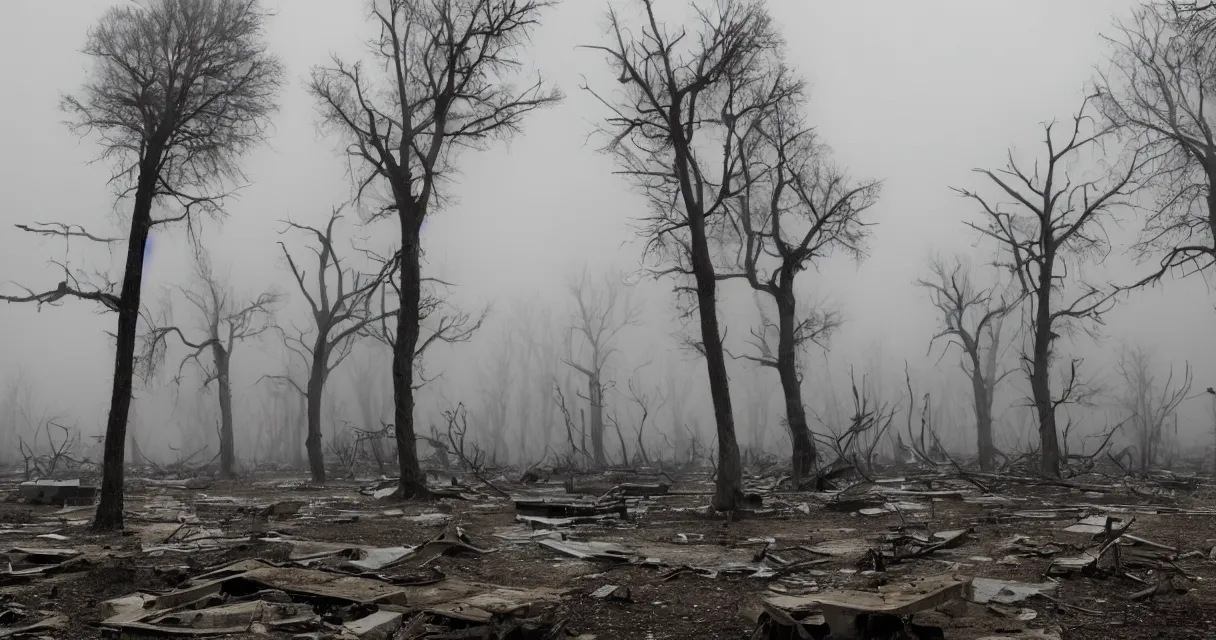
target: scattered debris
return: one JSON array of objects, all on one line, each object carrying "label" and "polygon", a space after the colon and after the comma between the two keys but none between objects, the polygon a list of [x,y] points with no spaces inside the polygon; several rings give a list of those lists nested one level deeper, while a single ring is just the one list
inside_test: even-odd
[{"label": "scattered debris", "polygon": [[[771,626],[802,628],[797,637],[823,637],[813,632],[826,632],[839,639],[869,637],[865,630],[872,626],[896,624],[903,626],[902,618],[943,605],[962,596],[969,580],[949,574],[943,574],[914,580],[895,582],[879,587],[877,592],[849,590],[835,590],[807,596],[772,596],[764,599],[766,616],[759,623],[766,629],[757,631],[752,637],[775,637]],[[805,613],[818,612],[827,628],[813,630],[803,628],[807,624]]]},{"label": "scattered debris", "polygon": [[67,506],[91,505],[96,497],[97,491],[96,487],[82,486],[80,479],[60,480],[41,479],[23,482],[19,485],[19,496],[28,504],[47,504]]}]

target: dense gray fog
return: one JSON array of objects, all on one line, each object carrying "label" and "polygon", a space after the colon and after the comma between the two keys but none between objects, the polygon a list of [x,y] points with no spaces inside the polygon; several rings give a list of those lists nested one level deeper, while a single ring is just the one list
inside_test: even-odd
[{"label": "dense gray fog", "polygon": [[[786,62],[808,82],[807,121],[852,180],[881,180],[881,192],[863,217],[872,224],[863,260],[837,252],[798,276],[799,299],[839,311],[839,330],[801,352],[803,398],[813,432],[844,429],[853,413],[849,371],[896,412],[894,434],[905,438],[910,399],[919,425],[924,393],[932,396],[932,423],[948,449],[972,455],[976,447],[971,380],[959,369],[961,350],[932,340],[943,322],[924,286],[932,256],[964,255],[977,282],[993,283],[997,246],[964,224],[986,225],[980,205],[951,187],[1001,197],[975,168],[1001,168],[1010,152],[1028,167],[1042,154],[1043,122],[1056,118],[1065,128],[1112,52],[1099,35],[1138,4],[1131,0],[847,2],[772,0],[767,4],[786,43]],[[418,435],[445,428],[443,412],[464,403],[471,437],[500,464],[532,464],[565,439],[555,382],[575,423],[585,418],[587,379],[575,366],[591,359],[572,289],[581,282],[589,305],[594,294],[615,290],[617,321],[624,323],[603,362],[607,462],[623,460],[616,430],[633,458],[643,395],[650,400],[644,445],[651,457],[686,457],[691,440],[712,447],[714,420],[704,362],[687,342],[700,339],[696,314],[685,316],[672,291],[684,281],[647,275],[636,220],[648,215],[648,202],[601,150],[608,140],[596,131],[610,112],[584,85],[609,94],[621,84],[602,53],[579,45],[611,45],[605,11],[610,4],[636,24],[640,2],[566,0],[545,11],[522,55],[524,83],[538,72],[565,100],[522,118],[521,133],[484,151],[461,151],[439,207],[422,226],[424,275],[452,283],[449,304],[485,321],[466,343],[437,343],[426,351],[415,415]],[[316,268],[308,234],[285,221],[323,229],[336,207],[335,247],[350,266],[372,274],[378,267],[351,245],[385,253],[401,241],[392,219],[363,223],[376,206],[356,202],[343,139],[320,126],[319,102],[305,90],[313,65],[329,65],[331,53],[358,60],[376,31],[363,2],[269,1],[268,48],[286,67],[268,141],[240,160],[247,179],[220,219],[202,218],[195,238],[238,307],[270,292],[274,298],[230,354],[236,449],[239,464],[303,460],[305,362],[285,346],[283,337],[310,331],[311,315],[279,243],[284,243],[312,286]],[[0,77],[7,88],[0,130],[0,295],[51,290],[64,278],[60,263],[100,281],[121,281],[131,204],[116,199],[95,137],[77,137],[65,124],[60,98],[79,89],[92,66],[80,48],[110,2],[16,0],[5,4],[0,22]],[[1213,398],[1202,391],[1216,384],[1213,296],[1199,275],[1121,295],[1096,337],[1079,330],[1057,342],[1057,386],[1073,358],[1094,393],[1087,404],[1063,406],[1073,451],[1129,416],[1117,359],[1124,348],[1142,347],[1159,379],[1192,368],[1193,384],[1168,421],[1163,457],[1209,451],[1216,431]],[[92,301],[68,299],[57,305],[0,304],[0,460],[19,461],[18,446],[50,418],[83,434],[82,451],[99,461],[114,367],[114,316]],[[168,461],[205,447],[215,456],[219,415],[215,383],[201,386],[215,363],[172,337],[156,374],[135,384],[129,436],[141,456]],[[740,449],[788,455],[789,441],[778,373],[743,358],[759,317],[756,294],[738,279],[721,282],[717,292]],[[328,379],[322,421],[325,444],[351,437],[350,428],[377,429],[393,420],[389,349],[373,338],[360,338]],[[201,292],[187,228],[179,224],[153,229],[142,286],[144,312],[199,342],[206,323],[180,288]],[[1157,261],[1138,262],[1128,250],[1141,232],[1143,215],[1119,206],[1105,228],[1113,248],[1104,262],[1084,268],[1093,282],[1131,284],[1151,272]],[[1005,452],[1031,448],[1037,439],[1026,375],[1015,371],[998,390],[993,411],[995,445]],[[52,221],[80,225],[92,234],[125,238],[111,245],[24,233],[13,225]],[[999,368],[1017,368],[1022,337],[1012,339]],[[685,2],[659,2],[669,21],[680,21]],[[1134,443],[1130,433],[1118,433],[1115,450]],[[1077,170],[1103,162],[1087,152]]]}]

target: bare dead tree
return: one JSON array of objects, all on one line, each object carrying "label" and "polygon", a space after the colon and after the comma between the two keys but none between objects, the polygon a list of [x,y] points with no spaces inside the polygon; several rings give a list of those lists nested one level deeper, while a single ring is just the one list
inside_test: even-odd
[{"label": "bare dead tree", "polygon": [[689,28],[668,26],[657,18],[654,0],[638,0],[645,14],[641,25],[627,27],[615,10],[609,10],[609,45],[589,47],[606,55],[608,65],[618,74],[622,88],[613,96],[586,88],[610,111],[600,131],[609,141],[606,149],[617,161],[623,174],[647,197],[652,215],[642,220],[639,231],[647,240],[646,255],[660,264],[650,270],[655,277],[676,276],[681,281],[676,290],[700,316],[700,339],[696,348],[705,357],[715,415],[719,455],[713,508],[733,511],[742,499],[742,474],[716,299],[717,279],[709,242],[715,225],[721,225],[729,202],[738,195],[740,163],[735,131],[746,131],[767,107],[750,88],[762,84],[774,70],[781,41],[762,3],[754,0],[721,0],[708,7],[692,4],[694,24]]},{"label": "bare dead tree", "polygon": [[[566,433],[569,452],[565,466],[572,469],[584,469],[591,461],[590,455],[580,443],[585,442],[585,432],[581,432],[575,424],[566,400],[566,394],[562,389],[562,385],[555,380],[553,401],[561,413]],[[576,430],[580,437],[576,439]],[[581,462],[577,459],[581,457]]]},{"label": "bare dead tree", "polygon": [[[54,305],[69,297],[98,302],[118,315],[114,377],[106,434],[101,497],[94,526],[101,531],[121,528],[126,429],[131,401],[145,248],[150,232],[159,226],[184,220],[190,228],[199,213],[219,215],[226,195],[221,185],[243,179],[237,160],[262,141],[284,73],[281,63],[267,52],[263,36],[267,15],[256,0],[199,0],[192,2],[153,0],[139,5],[126,4],[110,8],[89,33],[83,51],[96,63],[80,93],[62,99],[73,131],[83,136],[95,135],[103,148],[99,159],[110,161],[119,198],[131,197],[133,203],[121,289],[115,295],[113,282],[102,286],[84,285],[64,267],[65,278],[57,287],[40,293],[24,287],[25,295],[0,295],[0,300]],[[55,222],[24,227],[36,233],[116,244],[118,240]],[[154,205],[176,210],[157,219],[152,215]]]},{"label": "bare dead tree", "polygon": [[802,82],[779,66],[770,78],[749,89],[758,95],[751,102],[769,106],[749,129],[735,132],[740,150],[739,194],[730,215],[737,250],[732,264],[736,272],[718,275],[719,279],[744,278],[753,290],[768,297],[776,308],[777,322],[771,326],[777,344],[773,350],[768,323],[752,331],[756,353],[740,357],[776,370],[781,381],[792,445],[794,481],[799,484],[812,476],[816,460],[815,444],[810,434],[802,398],[799,352],[809,343],[823,344],[840,323],[840,315],[831,310],[799,309],[795,292],[795,277],[836,252],[862,260],[869,226],[863,219],[864,212],[877,202],[882,183],[872,180],[855,182],[829,160],[830,152],[807,123]]},{"label": "bare dead tree", "polygon": [[381,185],[389,201],[379,215],[396,214],[400,229],[399,299],[393,365],[395,420],[402,497],[426,495],[425,477],[418,463],[414,425],[415,366],[423,306],[420,229],[429,212],[438,204],[438,188],[450,172],[460,149],[484,149],[493,140],[507,138],[519,131],[524,115],[560,101],[560,92],[546,90],[541,79],[521,90],[507,80],[521,66],[518,55],[549,2],[541,0],[446,0],[440,1],[388,0],[370,3],[370,19],[380,31],[368,47],[382,78],[372,79],[361,62],[350,63],[334,56],[331,66],[314,67],[308,89],[317,100],[326,125],[349,142],[347,152],[360,198],[370,186]]},{"label": "bare dead tree", "polygon": [[481,393],[481,406],[480,417],[484,422],[485,433],[491,439],[489,454],[491,463],[497,464],[502,459],[510,457],[506,436],[509,425],[513,383],[513,377],[519,374],[517,362],[518,345],[508,339],[499,341],[493,353],[478,371]]},{"label": "bare dead tree", "polygon": [[1193,381],[1191,367],[1186,363],[1181,379],[1175,380],[1173,366],[1162,383],[1157,377],[1151,357],[1142,347],[1124,347],[1118,359],[1116,367],[1124,387],[1118,398],[1119,405],[1126,415],[1132,430],[1139,461],[1139,472],[1147,473],[1158,457],[1166,420],[1175,413],[1189,392]]},{"label": "bare dead tree", "polygon": [[648,465],[652,462],[645,446],[645,433],[646,423],[652,412],[657,413],[667,403],[667,397],[660,391],[656,391],[653,395],[645,392],[637,370],[627,383],[630,400],[637,406],[640,413],[636,433],[637,450],[634,455],[641,458],[642,462]]},{"label": "bare dead tree", "polygon": [[[624,328],[636,324],[640,313],[640,307],[632,298],[632,290],[625,285],[619,274],[606,273],[599,284],[592,281],[588,270],[585,266],[578,281],[568,284],[568,291],[574,302],[573,316],[567,335],[567,353],[563,362],[587,378],[587,394],[584,398],[588,403],[590,416],[589,433],[594,464],[601,468],[607,465],[604,447],[604,396],[608,383],[604,378],[606,368],[611,358],[619,352],[615,341]],[[574,346],[576,334],[579,346]]]},{"label": "bare dead tree", "polygon": [[822,443],[836,456],[819,470],[817,477],[821,490],[832,484],[833,479],[853,469],[868,481],[872,481],[873,463],[876,448],[890,428],[899,405],[885,401],[864,374],[859,388],[855,375],[850,367],[851,394],[853,403],[853,410],[846,427],[816,416],[830,433],[820,437]]},{"label": "bare dead tree", "polygon": [[501,497],[510,497],[510,494],[500,488],[490,481],[485,470],[485,452],[473,443],[465,443],[468,430],[467,411],[462,403],[458,403],[454,408],[443,410],[443,417],[447,424],[446,436],[449,446],[448,450],[454,452],[466,468],[472,472],[476,478]]},{"label": "bare dead tree", "polygon": [[1105,117],[1129,139],[1136,153],[1148,158],[1155,198],[1147,212],[1139,242],[1132,248],[1140,259],[1161,255],[1158,268],[1133,286],[1142,286],[1157,282],[1171,270],[1184,276],[1212,270],[1216,263],[1216,111],[1209,102],[1216,87],[1216,59],[1210,54],[1215,43],[1210,30],[1194,23],[1207,13],[1206,20],[1216,20],[1216,10],[1192,5],[1189,11],[1179,4],[1148,3],[1136,8],[1129,20],[1116,22],[1116,35],[1106,38],[1113,48],[1111,70],[1099,75],[1098,102]]},{"label": "bare dead tree", "polygon": [[976,169],[996,186],[999,196],[1013,199],[1005,202],[963,188],[954,191],[979,204],[986,220],[982,223],[967,222],[968,226],[996,243],[1001,251],[995,264],[1011,272],[1016,292],[1028,302],[1027,339],[1031,345],[1021,351],[1023,369],[1029,382],[1038,419],[1042,470],[1046,475],[1060,477],[1059,433],[1056,424],[1056,408],[1076,400],[1074,393],[1079,391],[1076,360],[1071,361],[1065,386],[1059,395],[1053,394],[1051,370],[1055,356],[1054,342],[1063,334],[1071,335],[1079,329],[1094,332],[1115,302],[1116,288],[1094,286],[1077,273],[1086,261],[1100,261],[1110,249],[1102,227],[1114,210],[1128,206],[1131,197],[1141,186],[1137,179],[1143,168],[1144,156],[1134,151],[1123,166],[1108,166],[1096,161],[1094,175],[1077,180],[1069,173],[1068,164],[1085,160],[1084,152],[1100,151],[1112,128],[1095,124],[1087,112],[1092,98],[1085,98],[1063,140],[1053,134],[1056,122],[1045,123],[1045,156],[1029,171],[1015,161],[1011,151],[1006,168],[998,170]]},{"label": "bare dead tree", "polygon": [[[73,458],[73,454],[80,446],[80,436],[79,429],[65,427],[52,419],[44,423],[40,429],[45,436],[47,454],[39,454],[35,449],[41,447],[36,439],[37,431],[33,442],[27,443],[23,440],[19,441],[19,450],[25,461],[24,476],[26,480],[38,478],[55,478],[56,471],[75,465],[79,465],[81,461]],[[53,433],[59,433],[57,438]],[[54,426],[55,432],[51,431]]]},{"label": "bare dead tree", "polygon": [[307,437],[305,441],[312,481],[322,485],[325,481],[325,470],[321,423],[323,392],[329,376],[350,353],[356,338],[371,324],[398,313],[396,309],[374,311],[372,305],[377,289],[391,277],[395,261],[385,261],[378,273],[366,274],[345,266],[335,246],[334,226],[341,216],[341,208],[334,208],[324,230],[288,221],[284,232],[292,229],[305,232],[315,244],[309,248],[316,255],[315,292],[306,281],[307,270],[296,263],[285,244],[279,243],[298,288],[309,305],[314,326],[307,329],[297,329],[294,336],[283,331],[284,345],[304,362],[309,372],[304,394],[307,406]]},{"label": "bare dead tree", "polygon": [[[237,344],[259,336],[273,327],[274,308],[280,300],[279,294],[266,291],[250,301],[238,301],[229,287],[213,272],[209,259],[200,250],[196,262],[196,287],[179,287],[180,294],[193,309],[201,323],[201,333],[192,333],[190,338],[177,326],[171,324],[172,301],[168,299],[161,319],[149,329],[144,339],[142,360],[150,369],[163,361],[167,352],[167,338],[172,333],[191,351],[181,359],[175,380],[180,381],[182,371],[187,363],[193,363],[203,376],[202,387],[206,388],[215,381],[220,412],[220,472],[222,477],[233,477],[235,473],[234,423],[232,401],[231,360]],[[201,356],[206,352],[210,353],[210,362],[205,362]]]},{"label": "bare dead tree", "polygon": [[997,371],[1005,345],[1002,333],[1005,318],[1020,304],[1019,295],[991,287],[981,287],[973,281],[971,265],[957,255],[950,261],[938,256],[930,262],[930,279],[918,279],[915,284],[928,290],[932,304],[938,312],[942,327],[930,341],[930,349],[937,343],[944,340],[942,358],[948,353],[952,345],[963,351],[959,366],[971,382],[979,461],[982,470],[991,471],[995,462],[995,449],[992,432],[993,406],[997,385],[1015,369]]}]

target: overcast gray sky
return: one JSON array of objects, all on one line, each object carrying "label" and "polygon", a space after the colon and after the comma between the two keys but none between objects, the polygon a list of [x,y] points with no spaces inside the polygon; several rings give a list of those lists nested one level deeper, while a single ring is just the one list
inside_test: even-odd
[{"label": "overcast gray sky", "polygon": [[[1097,33],[1133,4],[1127,0],[914,0],[771,0],[770,5],[789,44],[789,62],[811,82],[811,120],[852,175],[885,180],[870,256],[862,265],[830,261],[820,274],[807,273],[804,287],[838,302],[848,322],[832,344],[831,362],[864,364],[878,344],[895,380],[902,379],[902,359],[927,372],[935,362],[924,354],[936,322],[924,293],[912,285],[930,252],[975,252],[963,219],[979,220],[973,207],[947,188],[981,186],[971,168],[1001,165],[1008,147],[1035,153],[1044,119],[1069,117],[1082,99],[1084,86],[1106,53]],[[600,54],[575,47],[604,41],[604,0],[565,0],[546,15],[525,58],[568,95],[563,105],[528,117],[522,137],[489,152],[464,155],[452,205],[434,217],[425,233],[427,259],[434,272],[461,285],[460,299],[509,305],[510,300],[539,292],[557,308],[565,302],[558,288],[586,261],[594,268],[636,269],[641,252],[628,221],[644,213],[643,204],[587,136],[604,111],[578,84],[612,85]],[[80,86],[89,62],[80,52],[87,29],[110,3],[80,0],[8,0],[0,24],[0,75],[7,89],[0,130],[0,279],[50,287],[60,278],[48,259],[65,257],[63,243],[38,239],[12,229],[12,222],[59,220],[110,233],[117,225],[106,167],[88,162],[99,152],[93,140],[78,141],[61,123],[59,96]],[[203,237],[216,262],[241,290],[252,293],[272,284],[290,292],[275,234],[282,218],[321,225],[332,207],[351,196],[337,141],[316,132],[316,111],[301,85],[311,65],[326,63],[330,52],[359,55],[362,40],[373,34],[361,1],[283,0],[269,3],[279,13],[270,24],[270,47],[286,61],[289,82],[269,145],[244,160],[250,181],[221,227],[209,223]],[[113,352],[104,334],[114,321],[85,302],[70,302],[59,308],[0,305],[0,374],[21,368],[46,396],[86,426],[104,424]],[[1211,295],[1197,279],[1136,295],[1111,316],[1106,346],[1081,342],[1071,348],[1099,362],[1120,338],[1154,348],[1162,366],[1189,358],[1196,368],[1197,387],[1216,384]],[[154,238],[145,296],[189,276],[180,229]],[[494,343],[493,323],[481,339],[444,357],[448,385],[468,384]],[[627,358],[639,365],[649,351],[675,349],[667,324],[635,335]],[[667,282],[645,287],[648,315],[656,324],[671,319]],[[113,263],[104,250],[74,245],[66,254],[75,266],[104,269]],[[274,366],[275,355],[247,361],[246,384]],[[1194,430],[1209,432],[1201,400],[1184,413]],[[731,309],[752,309],[751,296],[732,289],[727,294]],[[1138,272],[1117,254],[1110,269],[1129,278]],[[388,221],[358,233],[393,235]],[[941,364],[950,376],[957,372],[952,359]],[[731,336],[746,335],[746,326],[734,326]],[[757,374],[740,366],[735,377]]]}]

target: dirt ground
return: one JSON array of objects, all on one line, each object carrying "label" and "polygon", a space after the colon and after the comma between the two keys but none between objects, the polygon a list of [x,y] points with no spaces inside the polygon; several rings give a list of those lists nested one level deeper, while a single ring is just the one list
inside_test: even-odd
[{"label": "dirt ground", "polygon": [[[0,505],[0,541],[8,548],[65,548],[81,552],[83,560],[70,568],[25,580],[0,579],[0,637],[42,615],[65,614],[67,626],[22,637],[87,638],[119,636],[100,627],[103,601],[137,592],[164,593],[207,571],[248,557],[286,563],[291,549],[283,539],[378,547],[417,547],[447,531],[488,552],[438,556],[424,569],[457,580],[520,588],[549,588],[560,594],[542,615],[548,623],[565,622],[563,631],[545,637],[655,640],[800,637],[773,632],[753,634],[764,599],[778,595],[821,594],[842,590],[871,591],[915,577],[946,574],[1034,583],[1059,582],[1051,597],[1035,596],[1002,608],[957,599],[911,619],[942,628],[945,638],[1216,638],[1216,489],[1202,478],[1171,484],[1074,479],[1078,483],[1103,483],[1104,490],[1005,483],[988,494],[959,481],[919,480],[912,473],[844,494],[765,491],[774,479],[754,478],[748,482],[765,499],[762,508],[730,517],[706,511],[710,486],[704,474],[674,475],[667,495],[627,498],[628,517],[548,527],[518,522],[516,504],[467,477],[465,499],[443,498],[430,503],[399,502],[360,493],[375,480],[332,482],[324,488],[309,487],[299,476],[264,475],[188,489],[132,479],[128,490],[126,531],[117,535],[95,535],[86,527],[92,508],[26,504],[16,497],[16,478],[9,483],[14,496]],[[1130,525],[1092,569],[1048,576],[1052,562],[1095,548],[1104,534],[1064,532],[1065,528],[1092,515],[1108,515]],[[959,543],[918,557],[886,558],[876,572],[871,550],[882,550],[886,538],[899,533],[969,530]],[[537,542],[542,539],[610,542],[635,551],[644,561],[580,560]],[[521,485],[499,478],[511,495],[570,499],[561,481]],[[155,549],[190,526],[222,531],[222,537],[191,547]],[[620,473],[576,479],[594,495],[625,482],[655,482]],[[287,501],[304,504],[291,515],[257,515],[264,506]],[[1135,551],[1153,543],[1173,549],[1146,562],[1135,563]],[[628,597],[594,597],[589,594],[606,585],[628,586]],[[753,575],[724,569],[741,563],[778,569]],[[779,569],[792,555],[813,560],[785,572]],[[945,489],[953,495],[918,495]],[[1152,595],[1133,595],[1162,584]]]}]

